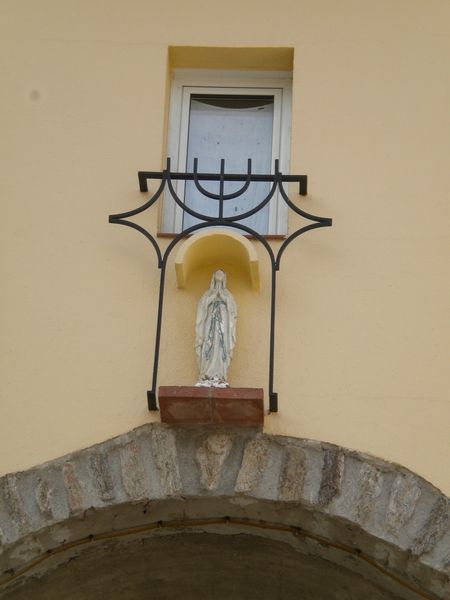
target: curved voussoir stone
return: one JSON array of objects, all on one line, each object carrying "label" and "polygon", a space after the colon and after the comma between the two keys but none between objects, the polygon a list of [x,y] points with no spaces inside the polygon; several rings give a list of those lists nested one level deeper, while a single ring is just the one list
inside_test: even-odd
[{"label": "curved voussoir stone", "polygon": [[50,519],[53,517],[52,504],[52,489],[50,485],[47,480],[40,479],[36,487],[35,492],[36,501],[40,510],[45,517]]},{"label": "curved voussoir stone", "polygon": [[409,474],[399,474],[394,481],[391,490],[386,518],[386,527],[391,533],[395,533],[405,526],[412,516],[416,507],[419,498],[421,493],[421,489],[417,483],[417,479],[413,476]]},{"label": "curved voussoir stone", "polygon": [[68,461],[63,464],[62,471],[66,492],[71,513],[75,514],[79,512],[83,509],[84,502],[83,487],[77,475],[75,462],[71,461]]},{"label": "curved voussoir stone", "polygon": [[303,448],[295,446],[289,446],[285,447],[283,466],[280,478],[279,493],[279,500],[284,501],[299,501],[302,495],[305,477],[307,469],[307,462],[306,453]]},{"label": "curved voussoir stone", "polygon": [[325,448],[324,451],[322,476],[318,496],[318,504],[322,506],[328,506],[336,496],[340,495],[344,473],[345,456],[341,449],[333,448]]},{"label": "curved voussoir stone", "polygon": [[358,483],[357,481],[358,491],[358,497],[355,508],[356,517],[359,523],[364,524],[369,518],[372,513],[376,499],[380,496],[382,488],[382,474],[374,465],[368,464],[363,464],[360,469]]},{"label": "curved voussoir stone", "polygon": [[[417,536],[412,547],[412,552],[416,555],[421,555],[432,551],[435,546],[444,536],[449,531],[450,513],[450,501],[446,498],[440,496],[435,503],[423,527]],[[450,545],[447,548],[447,556],[450,563]],[[445,567],[450,567],[450,564],[446,564]]]},{"label": "curved voussoir stone", "polygon": [[235,490],[236,494],[248,494],[256,491],[261,481],[264,470],[267,464],[268,454],[268,441],[261,437],[257,437],[246,444],[240,470],[236,481]]},{"label": "curved voussoir stone", "polygon": [[94,484],[100,498],[103,502],[107,503],[111,501],[115,498],[115,487],[109,464],[108,455],[101,453],[95,453],[90,456],[88,460],[93,479]]},{"label": "curved voussoir stone", "polygon": [[16,476],[12,475],[7,475],[0,479],[0,514],[2,521],[0,525],[3,537],[6,542],[12,542],[24,535],[28,532],[30,525],[28,515],[24,507],[21,495],[18,489]]},{"label": "curved voussoir stone", "polygon": [[200,481],[201,485],[205,490],[212,491],[218,488],[225,462],[228,457],[233,444],[230,434],[224,433],[213,433],[206,438],[196,451],[196,460],[198,464],[200,472]]},{"label": "curved voussoir stone", "polygon": [[152,432],[151,444],[154,461],[157,467],[159,474],[161,487],[164,494],[170,497],[181,494],[182,488],[176,444],[175,434],[171,429],[163,427],[159,429],[155,428]]},{"label": "curved voussoir stone", "polygon": [[128,498],[134,500],[146,497],[147,496],[145,471],[143,465],[138,445],[136,441],[132,440],[119,449],[120,467],[123,486]]}]

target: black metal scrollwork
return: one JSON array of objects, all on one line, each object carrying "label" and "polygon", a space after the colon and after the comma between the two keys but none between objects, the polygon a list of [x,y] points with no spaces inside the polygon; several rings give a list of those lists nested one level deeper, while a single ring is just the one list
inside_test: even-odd
[{"label": "black metal scrollwork", "polygon": [[[300,195],[307,195],[307,175],[283,175],[279,170],[279,161],[275,161],[274,174],[252,174],[252,161],[248,158],[247,173],[239,174],[226,174],[225,169],[225,159],[221,160],[220,173],[198,173],[198,159],[194,159],[193,173],[171,173],[171,163],[168,157],[165,171],[159,172],[140,171],[138,175],[140,192],[148,192],[147,180],[161,180],[159,187],[146,203],[133,210],[109,216],[109,222],[128,226],[142,233],[151,243],[156,253],[158,267],[160,271],[160,281],[154,359],[151,389],[147,393],[149,410],[158,410],[156,395],[166,268],[170,253],[180,240],[196,232],[206,228],[224,226],[233,228],[253,237],[263,245],[268,254],[271,266],[271,294],[269,368],[269,412],[278,412],[278,397],[274,389],[274,349],[275,325],[276,274],[280,267],[281,258],[287,247],[292,241],[308,230],[331,226],[332,219],[312,215],[301,209],[290,200],[283,186],[284,183],[298,182]],[[127,219],[151,208],[161,197],[166,188],[174,202],[186,213],[200,220],[200,223],[190,226],[174,236],[163,253],[155,237],[143,227]],[[240,222],[262,210],[276,194],[278,190],[283,200],[291,210],[312,223],[297,229],[284,240],[276,254],[266,238],[258,231]],[[253,182],[268,182],[272,184],[267,195],[251,209],[231,216],[224,216],[224,202],[243,196]],[[176,192],[173,182],[178,180],[193,181],[196,189],[205,197],[211,200],[211,205],[217,205],[217,216],[201,213],[186,205]],[[200,181],[219,181],[219,194],[213,193],[204,188]],[[240,190],[225,195],[225,182],[242,182]]]}]

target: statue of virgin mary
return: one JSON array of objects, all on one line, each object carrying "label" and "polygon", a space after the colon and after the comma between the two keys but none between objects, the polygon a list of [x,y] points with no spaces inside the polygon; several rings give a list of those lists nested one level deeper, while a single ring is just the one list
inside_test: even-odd
[{"label": "statue of virgin mary", "polygon": [[227,371],[231,361],[236,338],[236,326],[237,310],[235,301],[231,293],[226,287],[226,273],[220,269],[213,273],[209,289],[203,295],[198,304],[195,334],[196,333],[195,347],[199,366],[199,378],[196,386],[212,387],[227,387]]}]

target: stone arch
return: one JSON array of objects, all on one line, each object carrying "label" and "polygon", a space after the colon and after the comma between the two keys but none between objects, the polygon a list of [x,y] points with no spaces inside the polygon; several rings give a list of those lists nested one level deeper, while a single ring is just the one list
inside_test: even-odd
[{"label": "stone arch", "polygon": [[[172,574],[166,582],[188,577],[196,584],[212,585],[209,578],[216,577],[217,597],[240,597],[228,587],[249,580],[252,587],[284,584],[284,592],[270,590],[271,597],[297,597],[288,591],[300,586],[303,598],[376,598],[434,599],[448,597],[449,500],[433,486],[406,469],[366,455],[326,443],[264,434],[245,429],[177,428],[152,423],[118,437],[23,472],[7,475],[0,479],[0,597],[7,599],[53,598],[52,585],[70,586],[71,563],[81,579],[94,566],[99,575],[119,557],[135,569],[127,585],[136,580],[136,590],[108,597],[145,598],[137,591],[139,578],[146,577],[139,585],[148,586],[148,576],[161,584],[164,569]],[[202,572],[196,557],[203,553],[220,569]],[[173,567],[179,549],[184,547],[187,564]],[[66,598],[100,597],[75,591]],[[246,579],[240,579],[241,564],[248,564]],[[171,597],[167,588],[162,594],[151,597]],[[248,592],[243,598],[261,597]],[[191,597],[202,597],[197,590]],[[138,566],[145,559],[145,569]]]}]

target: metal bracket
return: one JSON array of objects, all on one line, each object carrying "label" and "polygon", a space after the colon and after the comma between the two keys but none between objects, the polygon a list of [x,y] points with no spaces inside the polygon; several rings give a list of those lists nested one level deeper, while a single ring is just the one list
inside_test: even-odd
[{"label": "metal bracket", "polygon": [[[253,174],[251,159],[247,162],[247,173],[235,174],[225,173],[225,159],[221,160],[220,173],[198,173],[198,160],[194,159],[194,171],[187,173],[179,173],[171,172],[171,163],[168,157],[165,171],[138,171],[139,188],[141,192],[148,192],[148,180],[157,180],[161,182],[155,193],[141,206],[130,211],[109,216],[109,223],[125,225],[142,233],[151,242],[157,257],[158,267],[161,271],[160,280],[154,359],[151,390],[147,392],[148,407],[150,411],[158,410],[156,392],[164,295],[166,265],[171,252],[178,242],[188,236],[207,227],[229,227],[248,235],[260,242],[267,252],[270,260],[272,273],[270,321],[269,376],[269,412],[278,412],[278,395],[274,390],[274,366],[276,275],[279,269],[282,255],[292,241],[307,231],[332,225],[332,219],[310,214],[295,205],[289,198],[283,186],[286,183],[299,182],[299,195],[307,196],[307,175],[284,175],[279,170],[279,163],[276,159],[274,174]],[[166,189],[171,198],[183,211],[200,220],[199,224],[194,225],[175,235],[163,252],[154,235],[139,225],[127,219],[148,209],[156,203]],[[293,232],[283,241],[276,254],[265,237],[241,221],[261,211],[271,200],[277,190],[280,194],[281,198],[294,213],[312,222]],[[268,182],[272,184],[269,193],[253,208],[231,216],[224,217],[224,203],[228,200],[243,196],[253,182]],[[217,206],[217,216],[201,213],[187,206],[177,194],[171,182],[179,180],[193,181],[197,190]],[[220,181],[219,194],[214,194],[204,189],[199,181]],[[224,182],[243,182],[241,189],[228,195],[224,193]]]}]

